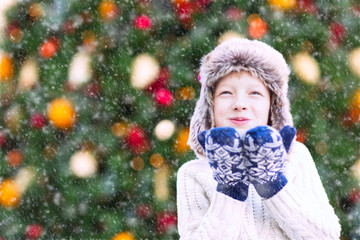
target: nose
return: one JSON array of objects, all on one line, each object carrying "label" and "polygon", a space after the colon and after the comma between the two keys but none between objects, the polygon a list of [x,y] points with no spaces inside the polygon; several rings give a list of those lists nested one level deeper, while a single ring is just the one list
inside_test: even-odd
[{"label": "nose", "polygon": [[242,97],[238,97],[234,99],[233,106],[233,110],[236,111],[243,111],[248,109],[247,100]]}]

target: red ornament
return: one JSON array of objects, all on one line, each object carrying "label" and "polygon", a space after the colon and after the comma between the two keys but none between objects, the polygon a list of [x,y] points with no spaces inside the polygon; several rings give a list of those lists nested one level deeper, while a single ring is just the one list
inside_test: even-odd
[{"label": "red ornament", "polygon": [[208,6],[210,4],[211,0],[196,0],[193,4],[194,12],[200,13],[204,11]]},{"label": "red ornament", "polygon": [[37,224],[30,224],[32,225],[28,225],[26,229],[26,234],[25,234],[27,238],[32,239],[36,239],[40,237],[43,231],[43,227]]},{"label": "red ornament", "polygon": [[20,29],[20,24],[18,22],[14,21],[12,22],[11,22],[7,25],[6,30],[7,35],[8,35],[12,32],[17,29]]},{"label": "red ornament", "polygon": [[7,140],[6,135],[4,132],[0,131],[0,147],[2,147],[6,144]]},{"label": "red ornament", "polygon": [[137,19],[134,20],[134,24],[137,29],[143,30],[147,30],[151,29],[152,25],[152,21],[150,17],[146,15],[141,15],[135,18]]},{"label": "red ornament", "polygon": [[347,32],[344,26],[341,24],[337,22],[334,22],[330,24],[330,29],[331,33],[330,38],[330,43],[331,43],[336,46],[335,47],[339,46],[346,36],[347,34]]},{"label": "red ornament", "polygon": [[62,28],[66,35],[67,34],[71,34],[75,32],[76,28],[74,20],[70,19],[68,20],[66,20],[63,25]]},{"label": "red ornament", "polygon": [[98,84],[94,82],[89,83],[85,88],[84,91],[85,95],[92,98],[96,98],[100,96],[100,88]]},{"label": "red ornament", "polygon": [[152,208],[150,204],[142,204],[136,207],[136,215],[139,217],[144,219],[149,218],[152,213]]},{"label": "red ornament", "polygon": [[192,16],[194,12],[194,7],[192,3],[188,1],[184,0],[177,0],[173,2],[178,20],[182,23],[183,27],[188,28],[191,26],[192,22],[193,21]]},{"label": "red ornament", "polygon": [[155,93],[155,100],[159,105],[164,106],[170,106],[172,104],[173,100],[173,95],[168,89],[162,88],[160,89],[158,89]]},{"label": "red ornament", "polygon": [[297,9],[299,12],[303,12],[313,14],[317,13],[318,9],[316,5],[313,0],[297,0]]},{"label": "red ornament", "polygon": [[51,37],[49,38],[43,42],[44,43],[40,46],[39,53],[43,58],[51,58],[55,55],[57,51],[60,46],[60,39],[59,39],[55,37]]},{"label": "red ornament", "polygon": [[125,141],[129,148],[131,152],[135,155],[139,155],[149,150],[150,148],[150,144],[147,138],[145,133],[142,128],[136,125],[129,127],[127,134],[125,138]]},{"label": "red ornament", "polygon": [[167,87],[169,83],[170,73],[169,69],[167,67],[163,67],[160,71],[160,72],[156,81],[150,85],[147,89],[147,91],[153,93],[157,90],[162,88],[166,88]]},{"label": "red ornament", "polygon": [[349,201],[353,204],[357,204],[359,200],[360,196],[360,189],[356,189],[354,188],[349,192],[348,197]]},{"label": "red ornament", "polygon": [[156,229],[159,234],[163,234],[173,228],[175,229],[177,225],[177,216],[176,212],[160,212],[162,213],[158,213],[156,217]]},{"label": "red ornament", "polygon": [[232,7],[228,9],[225,14],[227,19],[234,21],[237,21],[243,18],[244,16],[245,18],[245,12],[240,9],[235,7]]},{"label": "red ornament", "polygon": [[34,113],[36,114],[32,114],[29,121],[30,122],[30,126],[33,128],[37,129],[41,129],[43,127],[47,124],[47,120],[45,116],[41,113]]}]

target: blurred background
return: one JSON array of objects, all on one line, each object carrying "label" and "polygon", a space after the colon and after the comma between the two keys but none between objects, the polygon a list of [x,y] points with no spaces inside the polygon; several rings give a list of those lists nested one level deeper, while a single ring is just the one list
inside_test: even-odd
[{"label": "blurred background", "polygon": [[264,41],[282,53],[292,69],[289,91],[298,141],[302,142],[310,149],[328,195],[342,224],[342,239],[360,239],[360,153],[359,149],[360,141],[360,3],[354,0],[330,1],[300,0],[92,0],[83,1],[72,0],[1,0],[0,15],[1,38],[0,49],[0,239],[111,239],[115,240],[178,239],[176,212],[176,172],[181,165],[195,156],[187,145],[189,123],[200,89],[198,71],[200,58],[221,42],[234,37],[244,37]]}]

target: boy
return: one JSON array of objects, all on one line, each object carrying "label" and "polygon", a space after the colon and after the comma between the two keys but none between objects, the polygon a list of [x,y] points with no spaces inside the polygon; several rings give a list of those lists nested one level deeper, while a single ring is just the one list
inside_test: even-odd
[{"label": "boy", "polygon": [[310,153],[304,145],[293,140],[295,133],[287,94],[289,69],[282,55],[267,44],[255,40],[235,39],[221,44],[203,58],[200,69],[202,88],[191,122],[189,144],[199,158],[185,164],[179,169],[177,183],[178,227],[181,240],[211,240],[239,240],[250,239],[254,240],[303,239],[340,239],[340,226],[336,215],[328,200]]}]

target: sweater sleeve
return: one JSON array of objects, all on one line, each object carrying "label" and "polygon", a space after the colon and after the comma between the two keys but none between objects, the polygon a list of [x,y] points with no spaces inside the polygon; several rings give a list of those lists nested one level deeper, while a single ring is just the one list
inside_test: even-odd
[{"label": "sweater sleeve", "polygon": [[303,144],[296,142],[294,154],[291,164],[295,173],[292,177],[290,175],[288,184],[277,194],[273,197],[264,201],[264,203],[271,214],[286,233],[290,239],[298,240],[311,239],[324,240],[339,239],[341,229],[338,218],[329,202],[328,198],[322,184],[315,165],[311,156],[308,150]]},{"label": "sweater sleeve", "polygon": [[178,229],[181,240],[195,240],[199,239],[204,240],[235,239],[239,239],[239,231],[233,230],[239,228],[239,223],[241,223],[241,215],[245,208],[245,203],[238,201],[214,190],[213,196],[208,196],[206,188],[212,186],[212,182],[211,175],[204,173],[204,166],[199,163],[201,161],[192,161],[185,164],[179,169],[177,177],[177,197],[178,219]]}]

